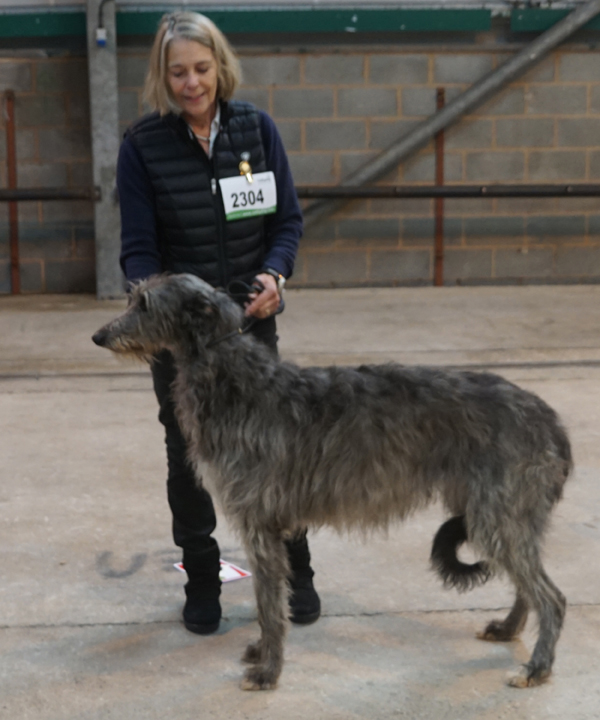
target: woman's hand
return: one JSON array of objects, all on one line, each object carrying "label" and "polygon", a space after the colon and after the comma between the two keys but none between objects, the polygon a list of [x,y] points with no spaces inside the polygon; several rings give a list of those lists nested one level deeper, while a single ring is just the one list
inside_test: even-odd
[{"label": "woman's hand", "polygon": [[259,293],[253,293],[249,295],[251,302],[245,306],[245,316],[252,316],[259,319],[263,319],[275,313],[279,307],[280,303],[280,298],[275,278],[272,275],[263,273],[255,277],[264,285],[264,290]]}]

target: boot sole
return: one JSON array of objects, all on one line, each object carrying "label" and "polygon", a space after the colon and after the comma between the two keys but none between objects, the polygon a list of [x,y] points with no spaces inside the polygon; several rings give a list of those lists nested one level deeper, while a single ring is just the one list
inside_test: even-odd
[{"label": "boot sole", "polygon": [[300,625],[306,625],[311,624],[317,621],[321,614],[319,609],[319,611],[310,614],[306,614],[297,616],[290,616],[290,621],[295,624]]},{"label": "boot sole", "polygon": [[188,631],[197,634],[202,635],[206,635],[214,633],[219,627],[220,621],[208,624],[196,624],[188,622],[184,620],[184,625]]}]

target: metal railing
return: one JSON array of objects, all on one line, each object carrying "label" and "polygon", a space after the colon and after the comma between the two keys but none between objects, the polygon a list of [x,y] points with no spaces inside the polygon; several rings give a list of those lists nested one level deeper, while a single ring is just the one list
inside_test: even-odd
[{"label": "metal railing", "polygon": [[96,201],[100,199],[100,193],[99,188],[92,187],[76,189],[56,187],[52,188],[16,188],[0,189],[0,202],[42,201],[65,200],[91,200]]},{"label": "metal railing", "polygon": [[410,185],[345,187],[311,186],[305,185],[295,187],[300,199],[346,199],[344,200],[395,198],[407,199],[424,198],[540,198],[565,197],[600,197],[600,184],[572,184],[495,184],[473,185]]},{"label": "metal railing", "polygon": [[[567,198],[600,197],[600,184],[572,184],[494,184],[472,185],[409,185],[352,187],[334,186],[295,186],[299,199],[343,200],[372,199],[435,199],[434,286],[443,286],[444,262],[444,199],[475,198]],[[77,189],[63,188],[52,188],[0,189],[0,202],[7,202],[14,207],[17,202],[63,200],[84,200],[97,201],[100,197],[100,189],[95,187]],[[11,290],[14,295],[20,293],[18,239],[18,219],[10,213],[11,231],[10,235],[11,253]],[[441,142],[443,158],[443,137]]]}]

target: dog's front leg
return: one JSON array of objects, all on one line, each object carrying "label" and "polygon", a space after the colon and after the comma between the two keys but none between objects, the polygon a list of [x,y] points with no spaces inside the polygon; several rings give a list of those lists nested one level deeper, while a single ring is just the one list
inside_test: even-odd
[{"label": "dog's front leg", "polygon": [[283,665],[283,647],[288,624],[287,613],[287,588],[286,579],[289,573],[289,565],[285,546],[280,535],[274,532],[254,530],[245,540],[249,562],[253,572],[259,624],[262,634],[258,642],[249,645],[243,657],[245,661],[255,663],[246,671],[241,687],[246,690],[265,690],[275,688]]}]

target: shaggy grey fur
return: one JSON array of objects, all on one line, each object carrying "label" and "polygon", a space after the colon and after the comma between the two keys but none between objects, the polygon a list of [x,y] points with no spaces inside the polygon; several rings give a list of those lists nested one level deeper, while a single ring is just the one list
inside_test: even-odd
[{"label": "shaggy grey fur", "polygon": [[[229,298],[192,275],[158,276],[134,286],[128,311],[97,332],[93,341],[114,351],[149,358],[165,347],[174,354],[178,373],[173,389],[179,421],[189,443],[189,456],[200,478],[205,476],[227,516],[243,540],[254,577],[261,637],[247,648],[244,659],[251,664],[242,683],[245,689],[273,689],[281,672],[287,623],[285,597],[288,562],[282,539],[300,528],[330,525],[340,530],[384,528],[438,498],[453,517],[440,530],[434,544],[433,561],[446,582],[462,588],[504,571],[516,586],[516,601],[506,620],[491,622],[479,637],[488,640],[511,640],[524,626],[529,608],[538,612],[539,636],[529,663],[509,682],[520,687],[541,683],[550,673],[565,611],[565,598],[546,575],[541,560],[541,544],[552,506],[559,500],[571,466],[570,443],[554,411],[538,398],[495,375],[396,365],[303,368],[275,359],[269,350],[247,335],[231,334],[242,322],[242,310]],[[456,560],[456,547],[466,538],[483,560],[469,567]]]}]

